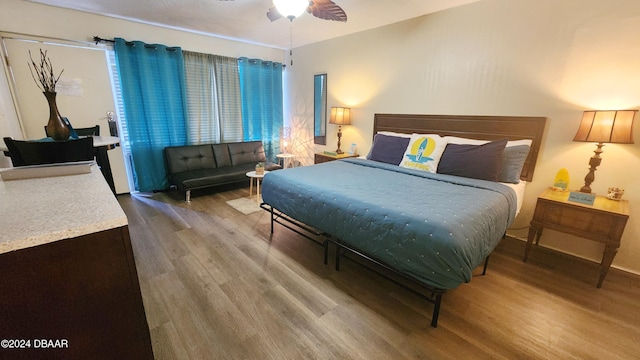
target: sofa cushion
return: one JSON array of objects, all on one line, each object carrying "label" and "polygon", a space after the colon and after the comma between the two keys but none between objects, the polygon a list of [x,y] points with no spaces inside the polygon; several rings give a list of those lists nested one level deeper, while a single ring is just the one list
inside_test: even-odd
[{"label": "sofa cushion", "polygon": [[[246,172],[253,171],[255,171],[255,163],[249,163],[247,164],[243,164],[235,166],[233,167],[235,168],[239,171],[246,175]],[[278,164],[273,163],[269,162],[265,162],[264,165],[266,171],[272,171],[282,169],[282,167]]]},{"label": "sofa cushion", "polygon": [[[171,183],[176,185],[178,190],[182,191],[237,182],[250,179],[246,175],[247,172],[255,170],[255,164],[243,164],[236,166],[230,166],[218,168],[202,169],[187,171],[179,173],[170,174],[169,179]],[[267,162],[264,167],[268,171],[272,171],[281,169],[280,165]]]},{"label": "sofa cushion", "polygon": [[216,168],[216,163],[211,145],[193,145],[191,146],[178,146],[165,148],[165,154],[167,161],[168,170],[170,174],[202,169]]},{"label": "sofa cushion", "polygon": [[265,162],[266,160],[265,150],[261,141],[251,141],[247,142],[228,143],[227,144],[231,158],[231,162],[233,166],[244,164],[256,164],[259,162]]},{"label": "sofa cushion", "polygon": [[217,167],[221,167],[232,166],[231,158],[230,156],[228,147],[226,143],[219,144],[211,144],[213,150],[215,159],[216,159]]},{"label": "sofa cushion", "polygon": [[217,185],[221,185],[240,181],[248,178],[246,175],[246,171],[241,171],[234,167],[224,167],[222,168],[213,168],[196,170],[173,174],[171,176],[171,182],[177,185],[178,189],[182,191],[191,189],[195,189]]}]

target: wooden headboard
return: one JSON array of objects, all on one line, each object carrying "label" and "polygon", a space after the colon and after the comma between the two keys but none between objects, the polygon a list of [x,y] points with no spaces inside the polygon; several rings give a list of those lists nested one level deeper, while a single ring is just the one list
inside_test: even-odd
[{"label": "wooden headboard", "polygon": [[490,140],[505,139],[511,140],[532,139],[532,146],[521,173],[521,179],[529,182],[533,180],[533,175],[546,123],[546,117],[481,116],[430,115],[390,114],[375,114],[373,134],[383,131],[390,131],[402,133],[425,133],[438,134],[442,136],[454,136],[484,140]]}]

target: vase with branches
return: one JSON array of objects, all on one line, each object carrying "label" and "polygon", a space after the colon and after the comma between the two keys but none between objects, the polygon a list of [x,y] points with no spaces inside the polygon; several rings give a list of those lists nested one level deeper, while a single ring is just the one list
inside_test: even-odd
[{"label": "vase with branches", "polygon": [[43,93],[48,103],[50,112],[46,130],[47,135],[57,141],[69,139],[70,133],[70,129],[65,122],[59,113],[56,101],[56,86],[64,70],[57,74],[55,73],[50,59],[47,55],[47,51],[40,50],[40,59],[39,64],[34,61],[30,50],[29,55],[31,61],[28,65],[34,81]]}]

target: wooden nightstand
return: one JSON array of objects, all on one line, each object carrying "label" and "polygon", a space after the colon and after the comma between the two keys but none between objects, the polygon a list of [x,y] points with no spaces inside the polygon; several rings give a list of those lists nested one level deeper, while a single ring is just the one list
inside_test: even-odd
[{"label": "wooden nightstand", "polygon": [[357,154],[349,154],[345,153],[338,155],[330,155],[323,153],[315,153],[314,156],[314,163],[317,164],[331,161],[343,159],[348,158],[354,158],[360,156]]},{"label": "wooden nightstand", "polygon": [[603,196],[597,196],[593,205],[589,205],[568,201],[569,193],[547,189],[538,198],[534,214],[530,226],[524,257],[526,263],[535,236],[537,245],[541,237],[543,228],[548,228],[587,239],[604,243],[605,247],[600,267],[600,276],[596,287],[600,288],[620,245],[620,241],[629,216],[629,205],[627,200],[610,200]]}]

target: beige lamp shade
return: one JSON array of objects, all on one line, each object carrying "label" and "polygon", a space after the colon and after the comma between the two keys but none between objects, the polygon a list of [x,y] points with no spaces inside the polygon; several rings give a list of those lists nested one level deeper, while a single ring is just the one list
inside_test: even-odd
[{"label": "beige lamp shade", "polygon": [[585,183],[580,192],[591,194],[591,185],[595,179],[595,172],[597,168],[601,163],[602,146],[606,143],[614,143],[629,144],[633,143],[633,122],[636,110],[622,110],[620,111],[585,111],[579,128],[573,140],[583,142],[592,142],[596,143],[596,149],[589,162],[590,168],[588,173],[585,177]]},{"label": "beige lamp shade", "polygon": [[351,125],[350,114],[350,108],[336,107],[332,107],[330,115],[330,124],[343,125]]},{"label": "beige lamp shade", "polygon": [[573,141],[603,143],[612,143],[633,144],[633,122],[636,110],[623,110],[621,111],[585,111],[581,123]]},{"label": "beige lamp shade", "polygon": [[338,131],[337,135],[338,139],[338,143],[336,153],[339,154],[343,154],[343,151],[341,149],[341,139],[342,135],[341,128],[342,125],[351,125],[350,112],[350,108],[336,107],[332,107],[330,115],[330,124],[334,124],[338,125]]}]

